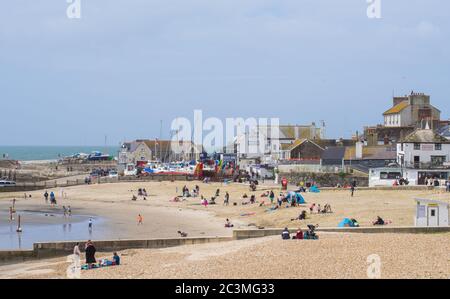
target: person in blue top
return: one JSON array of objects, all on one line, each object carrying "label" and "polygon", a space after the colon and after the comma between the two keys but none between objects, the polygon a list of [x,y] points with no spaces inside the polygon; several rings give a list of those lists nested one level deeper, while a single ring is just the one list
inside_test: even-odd
[{"label": "person in blue top", "polygon": [[52,191],[50,194],[50,203],[52,204],[56,204],[56,201],[54,192]]},{"label": "person in blue top", "polygon": [[120,265],[120,258],[117,253],[118,252],[114,252],[113,254],[113,258],[112,258],[115,265]]}]

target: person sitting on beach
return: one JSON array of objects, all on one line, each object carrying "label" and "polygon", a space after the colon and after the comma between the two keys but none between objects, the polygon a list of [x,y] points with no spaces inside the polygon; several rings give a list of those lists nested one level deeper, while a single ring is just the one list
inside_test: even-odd
[{"label": "person sitting on beach", "polygon": [[385,223],[385,221],[379,216],[377,216],[377,219],[374,223],[373,221],[373,225],[384,225]]},{"label": "person sitting on beach", "polygon": [[326,205],[325,203],[324,210],[323,208],[322,213],[332,213],[331,206],[327,203]]},{"label": "person sitting on beach", "polygon": [[230,228],[235,226],[230,222],[230,220],[228,218],[226,220],[225,227]]},{"label": "person sitting on beach", "polygon": [[215,197],[219,197],[220,195],[220,189],[217,189],[215,195]]},{"label": "person sitting on beach", "polygon": [[148,196],[147,193],[146,189],[144,188],[142,191],[143,196],[147,197]]},{"label": "person sitting on beach", "polygon": [[209,200],[209,204],[215,205],[216,204],[215,199],[215,197],[211,197],[210,202]]},{"label": "person sitting on beach", "polygon": [[296,235],[292,238],[295,239],[299,240],[303,239],[303,230],[302,232],[301,228],[299,228],[296,233]]},{"label": "person sitting on beach", "polygon": [[310,213],[312,214],[315,207],[315,203],[314,203],[310,206],[309,210],[310,208]]},{"label": "person sitting on beach", "polygon": [[178,234],[182,237],[184,238],[188,236],[188,234],[184,232],[180,231],[178,231]]},{"label": "person sitting on beach", "polygon": [[306,218],[306,211],[303,210],[299,215],[297,218],[290,219],[292,220],[290,221],[299,220],[305,220]]},{"label": "person sitting on beach", "polygon": [[142,196],[143,194],[143,192],[141,188],[139,188],[138,191],[138,196]]},{"label": "person sitting on beach", "polygon": [[113,259],[113,265],[120,265],[120,258],[118,254],[116,253],[118,252],[113,252],[113,256],[112,261]]},{"label": "person sitting on beach", "polygon": [[244,195],[243,194],[242,198],[248,198],[248,196],[245,192]]},{"label": "person sitting on beach", "polygon": [[317,213],[321,213],[322,212],[320,204],[318,204],[317,207]]},{"label": "person sitting on beach", "polygon": [[137,198],[133,193],[132,197],[133,198],[130,200],[135,201],[137,200]]},{"label": "person sitting on beach", "polygon": [[254,204],[256,202],[256,198],[255,195],[251,195],[250,200],[250,204]]},{"label": "person sitting on beach", "polygon": [[288,228],[286,227],[282,232],[281,236],[283,240],[289,240],[290,238],[290,234]]}]

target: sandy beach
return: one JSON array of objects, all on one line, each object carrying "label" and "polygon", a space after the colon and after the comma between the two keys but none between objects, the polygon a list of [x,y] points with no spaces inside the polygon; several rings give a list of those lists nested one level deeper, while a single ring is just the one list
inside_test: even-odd
[{"label": "sandy beach", "polygon": [[[306,204],[295,207],[284,207],[268,213],[269,199],[260,196],[268,190],[280,191],[277,187],[260,186],[256,192],[250,192],[248,185],[215,183],[207,184],[196,182],[131,182],[125,183],[86,185],[54,190],[58,201],[57,208],[44,203],[43,191],[26,192],[32,197],[25,199],[23,193],[0,193],[0,209],[5,212],[11,204],[12,198],[16,198],[16,211],[40,212],[40,217],[30,214],[22,219],[24,228],[38,223],[58,226],[74,220],[62,217],[62,205],[71,206],[73,215],[92,217],[103,220],[94,224],[94,230],[102,233],[93,235],[92,240],[128,238],[178,237],[177,231],[182,230],[193,236],[231,236],[233,230],[224,227],[225,219],[229,218],[237,229],[256,226],[273,227],[305,227],[309,222],[324,227],[335,227],[345,217],[356,218],[362,226],[371,226],[373,221],[378,215],[398,226],[412,226],[415,211],[414,198],[431,198],[449,202],[449,195],[431,190],[382,190],[357,190],[353,198],[348,190],[324,190],[319,193],[304,193]],[[87,271],[82,278],[273,278],[277,277],[288,278],[366,278],[366,257],[372,253],[379,254],[385,262],[384,277],[401,278],[414,278],[421,277],[445,278],[450,275],[449,234],[416,235],[400,234],[344,234],[322,233],[320,241],[282,242],[278,236],[252,240],[234,241],[223,243],[185,246],[155,250],[127,250],[120,252],[125,262],[121,267]],[[59,258],[0,266],[0,277],[64,277],[66,260]],[[200,193],[209,199],[220,188],[220,194],[216,205],[201,206],[199,197],[179,202],[171,201],[186,184],[191,191],[197,183],[200,187]],[[310,203],[331,205],[333,213],[327,214],[309,213]],[[144,188],[149,192],[146,200],[139,196],[135,202],[130,199],[137,194],[138,188]],[[243,193],[256,195],[257,204],[243,204],[247,200],[242,198]],[[303,210],[308,210],[308,218],[303,221],[293,220]],[[223,197],[226,191],[230,193],[230,206],[223,206]],[[145,224],[137,226],[137,214],[143,215]],[[99,257],[110,257],[111,253],[98,253]],[[8,225],[7,219],[1,218],[0,225]],[[42,217],[42,213],[58,215],[54,217]],[[256,274],[254,268],[262,269]]]},{"label": "sandy beach", "polygon": [[[367,260],[370,255],[377,255],[381,260],[381,278],[450,278],[450,234],[415,235],[403,234],[343,234],[323,233],[320,240],[282,240],[278,236],[221,243],[202,244],[160,249],[125,250],[120,252],[122,262],[120,266],[81,271],[81,279],[139,278],[202,279],[229,279],[250,278],[255,279],[292,278],[368,278],[367,270],[370,265]],[[12,265],[0,266],[0,278],[65,278],[68,265],[66,258],[55,258]],[[112,253],[99,253],[98,257],[111,258]]]}]

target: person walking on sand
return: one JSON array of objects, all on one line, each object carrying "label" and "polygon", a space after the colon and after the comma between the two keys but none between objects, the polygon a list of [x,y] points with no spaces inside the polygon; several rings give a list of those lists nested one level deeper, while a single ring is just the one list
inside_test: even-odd
[{"label": "person walking on sand", "polygon": [[227,191],[224,197],[224,205],[228,206],[229,204],[229,198],[230,196],[228,192]]},{"label": "person walking on sand", "polygon": [[89,231],[92,231],[93,225],[93,223],[92,218],[90,218],[88,223],[88,227]]},{"label": "person walking on sand", "polygon": [[70,218],[71,216],[71,209],[70,204],[67,209],[67,213]]},{"label": "person walking on sand", "polygon": [[44,194],[45,202],[47,205],[48,201],[49,194],[46,190]]},{"label": "person walking on sand", "polygon": [[351,197],[355,196],[354,195],[354,194],[356,187],[356,182],[354,179],[351,185]]},{"label": "person walking on sand", "polygon": [[269,196],[270,201],[273,206],[273,200],[274,202],[275,195],[273,191],[274,190],[271,190]]},{"label": "person walking on sand", "polygon": [[138,222],[138,225],[142,225],[143,223],[143,218],[141,214],[139,214],[137,218]]}]

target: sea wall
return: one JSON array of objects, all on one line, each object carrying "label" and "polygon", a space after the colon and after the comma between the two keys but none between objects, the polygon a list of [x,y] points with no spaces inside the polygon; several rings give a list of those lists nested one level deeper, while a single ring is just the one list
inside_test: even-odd
[{"label": "sea wall", "polygon": [[[206,243],[230,241],[232,237],[192,237],[188,238],[165,238],[157,239],[135,240],[107,240],[93,241],[97,251],[101,252],[116,251],[128,249],[163,248],[185,245],[200,244]],[[18,262],[33,259],[48,258],[69,255],[73,252],[73,249],[77,242],[80,242],[80,250],[84,251],[84,245],[86,241],[82,241],[47,242],[34,243],[33,250],[18,250],[0,251],[0,263]]]},{"label": "sea wall", "polygon": [[[376,226],[372,227],[347,227],[339,228],[341,227],[317,228],[315,232],[324,232],[347,233],[407,233],[411,234],[416,233],[443,233],[450,232],[450,227],[406,227],[384,226]],[[237,229],[233,231],[233,238],[237,240],[252,238],[256,238],[269,236],[280,235],[284,229],[282,228],[270,228],[268,229]],[[299,228],[289,228],[290,233],[295,233]]]},{"label": "sea wall", "polygon": [[338,184],[343,185],[347,185],[352,183],[350,182],[356,181],[358,187],[368,187],[368,177],[359,176],[351,175],[341,175],[337,173],[326,173],[304,172],[282,172],[279,174],[279,178],[286,177],[290,184],[296,185],[300,182],[314,182],[321,187],[334,187]]}]

